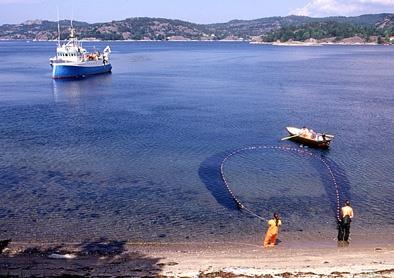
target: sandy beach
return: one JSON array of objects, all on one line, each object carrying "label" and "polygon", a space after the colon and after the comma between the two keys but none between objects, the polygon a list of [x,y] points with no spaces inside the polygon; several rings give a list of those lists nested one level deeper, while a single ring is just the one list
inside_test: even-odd
[{"label": "sandy beach", "polygon": [[186,243],[140,243],[124,241],[110,241],[103,239],[90,242],[78,243],[52,243],[16,242],[10,243],[0,256],[0,275],[8,277],[70,277],[179,277],[394,277],[394,247],[393,236],[389,235],[383,235],[373,242],[368,241],[366,237],[355,237],[348,247],[338,247],[336,240],[327,241],[299,240],[291,242],[281,242],[276,247],[265,249],[258,244],[213,242],[205,243],[192,242]]}]

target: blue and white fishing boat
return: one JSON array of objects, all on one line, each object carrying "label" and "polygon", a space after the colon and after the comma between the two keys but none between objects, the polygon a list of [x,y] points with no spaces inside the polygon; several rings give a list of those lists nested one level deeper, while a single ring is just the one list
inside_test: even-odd
[{"label": "blue and white fishing boat", "polygon": [[106,73],[111,72],[112,68],[109,58],[111,51],[108,45],[101,54],[99,51],[92,53],[87,52],[87,50],[82,47],[82,43],[78,41],[77,37],[75,35],[75,30],[71,25],[71,31],[69,40],[65,44],[61,44],[59,37],[56,56],[50,59],[50,64],[52,68],[52,76],[54,79],[67,78],[79,78],[91,75]]}]

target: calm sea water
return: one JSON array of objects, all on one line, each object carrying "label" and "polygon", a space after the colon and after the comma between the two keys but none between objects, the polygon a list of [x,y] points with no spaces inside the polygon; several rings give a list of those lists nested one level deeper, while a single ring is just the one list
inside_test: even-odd
[{"label": "calm sea water", "polygon": [[[266,224],[236,209],[220,178],[219,169],[221,160],[234,149],[250,145],[267,145],[299,147],[296,143],[279,141],[286,135],[284,126],[306,126],[337,135],[331,149],[325,152],[311,151],[328,159],[339,183],[341,199],[351,198],[355,212],[352,233],[364,235],[368,231],[394,235],[394,181],[393,177],[394,133],[394,48],[369,46],[357,47],[338,46],[293,48],[249,45],[245,43],[110,43],[114,73],[75,81],[52,81],[48,58],[54,55],[55,42],[0,42],[0,237],[17,240],[76,241],[101,237],[139,241],[231,241],[254,242],[261,237]],[[235,195],[252,210],[264,217],[270,217],[274,211],[280,211],[284,224],[282,233],[302,232],[317,232],[335,236],[335,198],[331,178],[319,160],[284,151],[259,150],[246,152],[232,158],[225,164],[225,171]],[[104,43],[85,43],[88,49],[106,47]]]}]

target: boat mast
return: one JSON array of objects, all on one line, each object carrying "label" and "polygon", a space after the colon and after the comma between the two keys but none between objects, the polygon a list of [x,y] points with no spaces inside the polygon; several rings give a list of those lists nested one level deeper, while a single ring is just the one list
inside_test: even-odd
[{"label": "boat mast", "polygon": [[58,25],[57,23],[58,33],[58,47],[60,47],[60,24],[59,13],[59,9],[57,6],[57,19],[58,23],[57,21]]},{"label": "boat mast", "polygon": [[70,23],[71,26],[70,31],[70,39],[72,42],[73,46],[77,46],[76,45],[75,30],[73,26],[74,8],[73,10],[72,8],[72,15]]},{"label": "boat mast", "polygon": [[74,33],[75,31],[73,26],[74,12],[74,4],[72,7],[72,12],[71,23],[70,21],[71,25],[71,36],[73,39],[75,35]]}]

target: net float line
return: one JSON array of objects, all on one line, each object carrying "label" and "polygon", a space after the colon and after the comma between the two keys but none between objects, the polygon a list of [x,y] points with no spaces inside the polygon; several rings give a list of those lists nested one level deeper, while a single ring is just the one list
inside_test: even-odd
[{"label": "net float line", "polygon": [[238,207],[238,208],[263,221],[267,220],[254,212],[242,203],[233,192],[225,175],[224,170],[225,163],[232,157],[239,154],[243,152],[257,150],[272,150],[289,151],[294,152],[298,154],[308,155],[321,161],[328,171],[329,175],[330,175],[335,192],[336,202],[336,219],[340,221],[340,201],[339,186],[333,171],[327,161],[322,157],[318,155],[301,148],[296,148],[290,147],[259,145],[254,146],[249,146],[234,150],[223,159],[220,165],[220,171],[221,177],[226,188],[232,198]]}]

